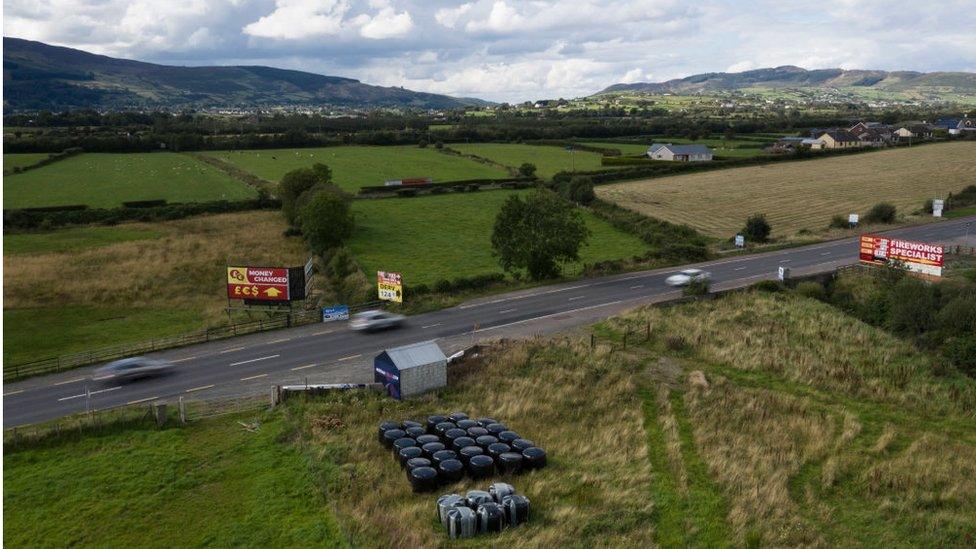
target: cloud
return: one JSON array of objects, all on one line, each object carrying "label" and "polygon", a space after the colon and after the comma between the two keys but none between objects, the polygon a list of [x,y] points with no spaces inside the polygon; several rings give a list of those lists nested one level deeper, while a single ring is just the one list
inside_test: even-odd
[{"label": "cloud", "polygon": [[734,71],[790,64],[810,68],[872,68],[892,70],[976,70],[976,40],[972,39],[971,19],[959,15],[976,11],[975,0],[944,0],[922,3],[915,0],[833,0],[815,8],[779,0],[498,0],[71,0],[4,0],[4,34],[48,42],[115,56],[172,64],[261,64],[357,78],[364,82],[506,101],[587,95],[616,82],[659,81],[703,72]]}]

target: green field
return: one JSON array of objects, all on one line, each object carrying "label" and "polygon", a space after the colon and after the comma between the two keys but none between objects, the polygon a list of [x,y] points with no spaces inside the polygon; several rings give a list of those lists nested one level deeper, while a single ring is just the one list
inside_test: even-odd
[{"label": "green field", "polygon": [[579,143],[584,145],[607,148],[616,148],[626,155],[645,154],[651,143],[701,144],[710,147],[716,156],[735,157],[751,157],[764,154],[761,145],[776,140],[763,138],[749,139],[738,138],[729,141],[720,138],[691,140],[687,138],[660,136],[653,139],[648,139],[646,143],[625,143],[590,141]]},{"label": "green field", "polygon": [[29,166],[41,161],[49,157],[48,153],[20,153],[16,154],[3,154],[3,171],[11,171],[13,168]]},{"label": "green field", "polygon": [[236,200],[255,196],[255,191],[220,171],[185,155],[173,153],[142,153],[120,154],[86,153],[62,160],[41,168],[3,178],[4,209],[81,204],[99,208],[119,207],[123,201],[166,199],[171,202],[194,202],[218,200]]},{"label": "green field", "polygon": [[278,182],[285,173],[298,168],[309,167],[316,163],[324,163],[332,169],[334,182],[339,186],[349,191],[356,191],[363,186],[383,185],[385,180],[426,177],[430,177],[437,181],[449,181],[507,177],[503,170],[470,160],[437,152],[433,147],[421,148],[414,146],[339,146],[322,148],[282,149],[235,151],[221,151],[209,153],[269,181]]},{"label": "green field", "polygon": [[79,227],[40,233],[6,234],[3,239],[3,254],[10,254],[62,252],[105,246],[123,242],[156,238],[162,236],[161,232],[149,230],[141,227],[137,228],[126,226],[118,227]]},{"label": "green field", "polygon": [[[431,284],[443,279],[501,272],[496,258],[492,257],[490,239],[495,217],[502,204],[513,192],[503,191],[488,191],[476,193],[436,195],[404,199],[363,200],[353,203],[357,219],[357,228],[349,245],[370,280],[378,269],[403,273],[406,285]],[[589,242],[582,250],[581,257],[584,262],[626,258],[643,253],[647,246],[635,237],[621,232],[589,214],[583,214],[592,233]],[[577,274],[582,266],[577,264],[567,268],[567,274]]]},{"label": "green field", "polygon": [[326,507],[305,457],[294,446],[276,440],[285,434],[281,419],[262,416],[258,432],[245,431],[237,421],[256,419],[249,416],[233,416],[201,423],[190,429],[169,428],[161,431],[148,427],[101,434],[77,441],[61,442],[26,451],[5,450],[4,455],[4,543],[11,547],[51,546],[128,547],[335,546],[341,538],[336,521]]},{"label": "green field", "polygon": [[470,154],[489,159],[504,165],[516,168],[525,163],[533,163],[537,168],[537,176],[544,179],[550,179],[556,172],[576,170],[581,171],[601,170],[601,157],[599,153],[577,150],[571,152],[561,147],[518,144],[478,143],[476,144],[451,144],[450,147],[463,153]]}]

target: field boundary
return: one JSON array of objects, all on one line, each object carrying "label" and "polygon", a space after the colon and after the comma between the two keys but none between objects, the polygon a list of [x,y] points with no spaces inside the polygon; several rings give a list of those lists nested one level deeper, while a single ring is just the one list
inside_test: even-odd
[{"label": "field boundary", "polygon": [[259,177],[217,157],[208,155],[198,152],[187,152],[184,153],[200,162],[211,166],[221,171],[235,179],[247,185],[255,188],[259,190],[263,189],[269,192],[273,193],[277,186],[275,183]]},{"label": "field boundary", "polygon": [[63,151],[49,154],[47,158],[42,159],[30,165],[12,168],[3,172],[4,176],[20,174],[30,170],[37,169],[85,152],[81,147],[66,149]]}]

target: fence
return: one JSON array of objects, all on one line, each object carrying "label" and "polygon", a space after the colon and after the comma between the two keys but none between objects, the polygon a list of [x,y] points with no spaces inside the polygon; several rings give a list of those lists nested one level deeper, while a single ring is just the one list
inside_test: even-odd
[{"label": "fence", "polygon": [[17,364],[4,364],[3,373],[4,383],[36,375],[58,372],[79,367],[157,351],[270,330],[321,322],[321,311],[316,310],[293,312],[274,318],[213,328],[130,344],[126,344]]}]

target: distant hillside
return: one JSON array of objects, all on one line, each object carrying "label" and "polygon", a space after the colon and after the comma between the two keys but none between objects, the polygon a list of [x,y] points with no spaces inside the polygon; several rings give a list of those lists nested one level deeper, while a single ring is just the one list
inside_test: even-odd
[{"label": "distant hillside", "polygon": [[299,105],[329,105],[355,107],[392,107],[449,108],[485,103],[476,99],[464,99],[397,88],[368,85],[353,79],[259,66],[242,66],[176,67],[114,58],[28,40],[3,37],[3,99],[5,110],[56,109],[74,107],[122,108],[141,107],[220,107],[224,108]]},{"label": "distant hillside", "polygon": [[853,70],[831,69],[809,70],[793,66],[783,66],[735,73],[707,73],[656,83],[614,84],[598,93],[631,92],[689,94],[716,91],[728,91],[749,88],[795,89],[810,88],[866,89],[882,92],[889,92],[921,96],[950,96],[954,94],[976,95],[976,73],[954,72],[938,72],[926,73],[903,71],[891,72],[876,70]]}]

